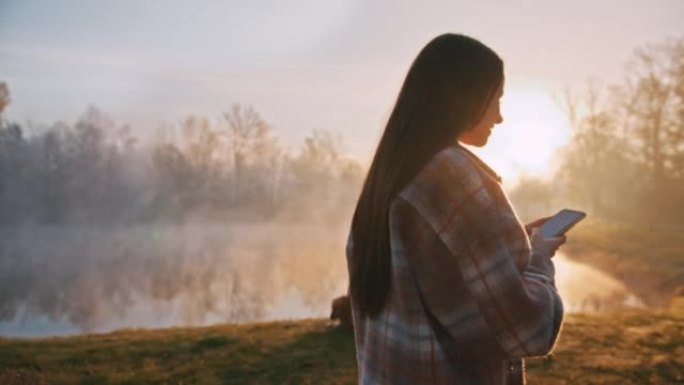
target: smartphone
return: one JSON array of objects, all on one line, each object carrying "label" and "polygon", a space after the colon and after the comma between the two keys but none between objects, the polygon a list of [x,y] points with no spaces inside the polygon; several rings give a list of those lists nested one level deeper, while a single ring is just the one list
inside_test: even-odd
[{"label": "smartphone", "polygon": [[547,221],[542,224],[539,228],[540,233],[545,237],[556,237],[564,235],[567,231],[580,221],[586,217],[586,213],[580,211],[568,209],[563,209]]}]

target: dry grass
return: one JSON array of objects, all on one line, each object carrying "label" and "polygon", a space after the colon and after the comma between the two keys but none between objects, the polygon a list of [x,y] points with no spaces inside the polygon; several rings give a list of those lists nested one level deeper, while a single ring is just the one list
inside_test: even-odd
[{"label": "dry grass", "polygon": [[[305,320],[299,321],[241,325],[229,325],[199,328],[151,330],[126,330],[108,334],[46,339],[0,339],[0,384],[355,384],[356,374],[353,337],[350,333],[329,326],[326,320]],[[684,383],[684,298],[679,298],[669,309],[657,311],[634,310],[595,314],[568,314],[558,346],[551,357],[528,359],[530,384],[667,384]]]},{"label": "dry grass", "polygon": [[678,297],[672,303],[670,308],[656,311],[648,310],[624,310],[590,314],[572,314],[567,316],[559,342],[552,356],[529,360],[529,379],[531,384],[671,384],[684,383],[684,297]]}]

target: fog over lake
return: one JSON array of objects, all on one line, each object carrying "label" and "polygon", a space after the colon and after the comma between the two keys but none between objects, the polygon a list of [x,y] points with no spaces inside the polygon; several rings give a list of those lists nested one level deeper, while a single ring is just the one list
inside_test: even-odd
[{"label": "fog over lake", "polygon": [[[343,251],[347,232],[346,226],[273,223],[256,223],[251,225],[203,224],[115,226],[102,227],[92,226],[29,226],[1,229],[0,272],[0,336],[40,336],[104,332],[121,328],[189,326],[329,316],[331,299],[346,292],[347,274]],[[594,311],[623,306],[644,306],[620,282],[588,266],[576,263],[559,253],[555,258],[557,269],[557,284],[568,311]]]}]

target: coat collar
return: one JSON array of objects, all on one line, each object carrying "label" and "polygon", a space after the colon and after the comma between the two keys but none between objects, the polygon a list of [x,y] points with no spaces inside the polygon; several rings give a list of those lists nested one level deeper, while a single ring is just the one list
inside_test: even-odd
[{"label": "coat collar", "polygon": [[461,144],[457,142],[456,147],[462,151],[482,169],[490,176],[500,184],[502,183],[502,177],[498,174],[475,154],[466,148]]}]

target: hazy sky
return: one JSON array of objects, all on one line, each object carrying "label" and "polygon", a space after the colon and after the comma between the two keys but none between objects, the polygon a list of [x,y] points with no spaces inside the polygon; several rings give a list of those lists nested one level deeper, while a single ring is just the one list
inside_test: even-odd
[{"label": "hazy sky", "polygon": [[[325,128],[343,137],[347,152],[364,159],[370,157],[405,74],[413,58],[426,42],[443,31],[470,34],[496,50],[506,62],[507,87],[503,107],[506,121],[495,132],[489,147],[491,160],[507,176],[521,170],[535,171],[535,164],[549,159],[568,134],[561,111],[550,101],[549,94],[585,82],[587,78],[614,79],[637,47],[684,35],[684,0],[672,0],[476,1],[321,0],[184,1],[0,0],[0,78],[10,85],[12,101],[6,115],[10,120],[48,123],[58,120],[74,121],[91,103],[113,116],[119,122],[132,122],[141,132],[160,119],[175,121],[191,113],[217,118],[235,102],[254,106],[287,143],[296,143],[314,128]],[[514,155],[526,146],[537,146],[538,162]]]}]

